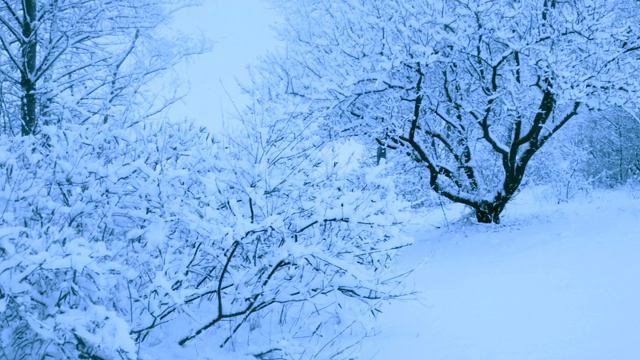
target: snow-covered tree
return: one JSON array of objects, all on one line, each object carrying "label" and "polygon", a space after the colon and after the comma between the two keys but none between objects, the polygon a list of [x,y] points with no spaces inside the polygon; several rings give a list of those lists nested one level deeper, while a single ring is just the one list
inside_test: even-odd
[{"label": "snow-covered tree", "polygon": [[[133,109],[131,105],[145,95],[142,88],[162,71],[172,66],[183,56],[198,49],[184,39],[158,37],[158,29],[166,23],[172,12],[190,3],[190,1],[142,0],[118,0],[114,1],[94,0],[26,0],[22,1],[4,0],[0,4],[0,73],[3,77],[2,90],[3,109],[7,114],[4,119],[4,130],[28,135],[37,132],[38,126],[59,123],[66,113],[72,113],[76,122],[85,122],[94,116],[105,122],[112,116],[119,116]],[[167,105],[160,100],[151,105],[147,97],[147,112],[152,113]]]},{"label": "snow-covered tree", "polygon": [[612,111],[602,112],[594,114],[584,121],[577,124],[574,135],[578,146],[588,153],[588,157],[580,169],[583,173],[597,185],[611,187],[622,185],[640,180],[640,122],[628,113],[619,109],[613,109]]},{"label": "snow-covered tree", "polygon": [[575,195],[588,192],[594,188],[610,188],[627,185],[635,186],[640,179],[640,123],[628,112],[618,107],[605,111],[593,112],[567,125],[563,131],[550,140],[548,144],[531,164],[531,170],[525,181],[531,184],[545,184],[559,202],[571,200]]},{"label": "snow-covered tree", "polygon": [[517,192],[531,158],[566,123],[585,111],[613,106],[627,106],[638,98],[638,51],[640,47],[636,5],[632,2],[603,0],[573,1],[442,0],[438,1],[360,0],[309,0],[293,2],[276,1],[288,20],[280,31],[288,46],[282,53],[267,60],[269,71],[282,82],[279,90],[288,94],[291,101],[310,103],[315,113],[322,115],[328,128],[337,136],[356,135],[376,139],[380,146],[405,152],[428,171],[429,186],[442,196],[473,208],[479,222],[499,222],[501,212]]}]

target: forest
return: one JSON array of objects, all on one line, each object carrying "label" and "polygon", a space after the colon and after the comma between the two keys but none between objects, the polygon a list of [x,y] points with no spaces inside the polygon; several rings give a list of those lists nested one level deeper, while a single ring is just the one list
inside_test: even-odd
[{"label": "forest", "polygon": [[[377,339],[379,318],[391,305],[417,302],[422,294],[410,285],[417,267],[399,266],[403,255],[419,252],[430,214],[443,213],[446,225],[437,225],[443,240],[467,233],[484,234],[520,226],[509,213],[521,195],[542,190],[549,204],[562,206],[602,191],[613,191],[638,214],[640,181],[640,2],[625,0],[268,0],[286,20],[275,31],[287,47],[271,51],[250,69],[251,82],[240,84],[249,105],[237,109],[231,128],[216,134],[192,121],[171,118],[167,112],[184,94],[163,77],[180,63],[216,48],[172,29],[171,17],[197,0],[0,0],[0,359],[361,359],[362,339]],[[447,216],[453,209],[462,209],[459,221]],[[601,210],[598,216],[608,220],[614,210]]]}]

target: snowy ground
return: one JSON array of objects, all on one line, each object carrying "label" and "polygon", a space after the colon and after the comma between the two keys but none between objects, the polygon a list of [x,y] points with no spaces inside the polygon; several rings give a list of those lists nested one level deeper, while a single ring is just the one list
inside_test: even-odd
[{"label": "snowy ground", "polygon": [[[420,264],[407,286],[421,292],[421,302],[391,303],[379,319],[381,334],[362,343],[362,359],[445,360],[605,360],[640,360],[640,195],[639,191],[621,190],[594,194],[559,206],[551,201],[542,201],[540,194],[523,194],[509,206],[500,226],[478,225],[461,221],[435,230],[433,224],[444,224],[441,212],[434,212],[418,232],[416,244],[401,257],[400,262],[406,268]],[[448,210],[448,222],[456,221],[456,208]]]}]

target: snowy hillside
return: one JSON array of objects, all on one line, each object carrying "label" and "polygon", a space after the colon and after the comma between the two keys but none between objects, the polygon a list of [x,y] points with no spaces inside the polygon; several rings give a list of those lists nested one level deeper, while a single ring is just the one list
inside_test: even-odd
[{"label": "snowy hillside", "polygon": [[[380,334],[363,343],[363,359],[446,360],[539,360],[640,359],[640,194],[626,189],[614,192],[600,192],[564,205],[542,200],[541,194],[522,194],[505,213],[503,225],[489,226],[460,222],[435,230],[434,224],[444,224],[443,220],[434,220],[442,211],[432,213],[429,223],[416,231],[417,242],[400,260],[405,267],[419,266],[408,285],[421,293],[421,302],[392,303],[379,318]],[[450,211],[448,221],[455,220],[455,211]]]}]

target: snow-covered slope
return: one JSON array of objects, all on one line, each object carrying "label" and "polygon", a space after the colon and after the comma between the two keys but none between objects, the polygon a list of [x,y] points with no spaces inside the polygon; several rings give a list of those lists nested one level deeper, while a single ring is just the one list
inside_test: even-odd
[{"label": "snow-covered slope", "polygon": [[[556,204],[532,193],[522,194],[507,208],[502,225],[494,226],[472,224],[462,220],[437,229],[432,225],[444,222],[435,220],[442,212],[431,214],[417,232],[417,242],[400,259],[401,266],[409,267],[419,265],[406,287],[420,292],[420,302],[391,303],[379,318],[380,334],[363,342],[362,358],[386,360],[398,359],[409,360],[591,360],[640,360],[640,195],[628,190],[593,194],[567,204]],[[455,220],[455,209],[449,209],[448,221]]]}]

